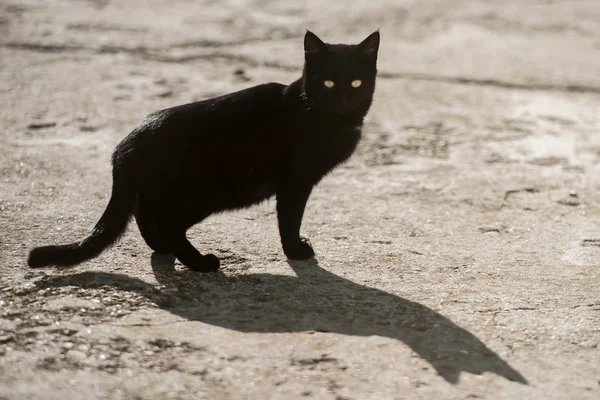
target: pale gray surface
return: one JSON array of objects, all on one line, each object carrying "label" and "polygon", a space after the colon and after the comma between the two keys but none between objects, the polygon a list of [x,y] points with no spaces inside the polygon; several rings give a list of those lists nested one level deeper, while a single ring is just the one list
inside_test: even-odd
[{"label": "pale gray surface", "polygon": [[[475,398],[597,399],[600,394],[600,201],[600,3],[596,1],[309,1],[305,2],[233,1],[3,1],[0,7],[1,174],[0,209],[0,399],[128,398],[384,399]],[[134,225],[117,246],[94,260],[69,270],[29,271],[24,264],[27,250],[35,245],[72,241],[86,234],[105,207],[111,183],[109,157],[117,142],[151,111],[267,81],[291,82],[299,75],[302,62],[302,35],[307,27],[329,41],[357,42],[381,27],[380,75],[375,103],[359,151],[350,162],[323,181],[309,201],[303,228],[317,250],[317,262],[288,264],[280,249],[273,201],[246,211],[214,217],[189,232],[194,244],[222,256],[222,274],[193,274],[165,257],[152,257]]]}]

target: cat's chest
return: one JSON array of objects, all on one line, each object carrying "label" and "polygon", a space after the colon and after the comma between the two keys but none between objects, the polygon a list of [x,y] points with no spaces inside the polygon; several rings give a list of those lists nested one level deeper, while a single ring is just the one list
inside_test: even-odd
[{"label": "cat's chest", "polygon": [[334,167],[348,159],[354,151],[361,137],[362,125],[350,125],[348,126],[334,126],[315,127],[309,132],[305,132],[305,136],[292,148],[294,164],[299,168],[316,177],[320,177],[334,168]]},{"label": "cat's chest", "polygon": [[341,156],[349,156],[348,152],[353,152],[360,139],[362,131],[362,124],[358,125],[338,126],[326,126],[319,129],[318,137],[314,140],[315,149],[324,153],[325,156],[329,155],[332,156],[339,154]]}]

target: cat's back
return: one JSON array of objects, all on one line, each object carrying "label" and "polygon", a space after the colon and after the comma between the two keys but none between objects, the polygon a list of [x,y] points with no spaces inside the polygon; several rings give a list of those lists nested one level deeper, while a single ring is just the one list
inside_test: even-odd
[{"label": "cat's back", "polygon": [[279,83],[266,83],[216,97],[180,105],[157,111],[147,116],[119,145],[116,153],[122,154],[129,153],[151,152],[156,148],[178,152],[190,145],[202,142],[207,146],[216,141],[225,141],[238,137],[242,139],[256,132],[271,132],[270,127],[281,126],[288,113],[288,105],[283,101],[283,92],[286,86]]},{"label": "cat's back", "polygon": [[280,112],[284,105],[281,100],[285,85],[277,83],[267,83],[227,94],[199,101],[164,109],[150,115],[149,119],[159,118],[163,124],[183,124],[200,122],[206,125],[216,122],[221,125],[225,123],[240,122],[258,117],[265,113],[272,112]]}]

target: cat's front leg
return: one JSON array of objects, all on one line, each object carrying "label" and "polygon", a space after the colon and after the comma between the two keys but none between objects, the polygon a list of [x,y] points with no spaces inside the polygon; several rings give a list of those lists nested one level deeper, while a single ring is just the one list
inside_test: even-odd
[{"label": "cat's front leg", "polygon": [[282,245],[284,252],[289,259],[296,260],[304,260],[313,257],[315,253],[308,239],[300,236],[300,229],[306,204],[312,190],[312,185],[297,183],[287,183],[277,187],[277,210],[279,229]]}]

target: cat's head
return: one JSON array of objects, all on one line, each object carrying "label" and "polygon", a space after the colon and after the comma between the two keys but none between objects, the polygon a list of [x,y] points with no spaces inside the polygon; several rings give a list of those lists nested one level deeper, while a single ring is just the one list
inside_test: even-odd
[{"label": "cat's head", "polygon": [[312,32],[307,31],[304,41],[305,63],[303,78],[304,91],[309,102],[313,108],[330,111],[341,114],[346,114],[358,109],[370,106],[375,88],[377,56],[380,40],[379,31],[374,32],[358,45],[331,44],[325,43]]}]

